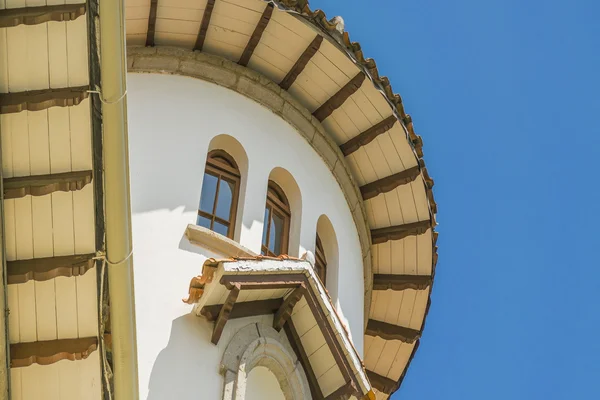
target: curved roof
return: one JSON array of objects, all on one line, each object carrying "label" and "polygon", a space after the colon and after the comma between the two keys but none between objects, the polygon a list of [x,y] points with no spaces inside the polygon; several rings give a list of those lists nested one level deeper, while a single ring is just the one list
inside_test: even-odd
[{"label": "curved roof", "polygon": [[358,208],[370,231],[362,247],[365,263],[365,304],[369,307],[365,333],[364,362],[378,398],[386,398],[398,388],[417,349],[430,302],[430,296],[437,258],[435,214],[437,210],[432,191],[433,183],[423,162],[422,139],[415,134],[411,118],[404,110],[401,97],[394,93],[388,79],[379,74],[375,61],[365,58],[359,44],[351,41],[340,17],[328,20],[322,11],[310,9],[307,1],[297,0],[269,1],[253,0],[126,0],[127,45],[172,46],[218,55],[264,75],[284,89],[311,113],[337,145],[362,196],[362,202]]}]

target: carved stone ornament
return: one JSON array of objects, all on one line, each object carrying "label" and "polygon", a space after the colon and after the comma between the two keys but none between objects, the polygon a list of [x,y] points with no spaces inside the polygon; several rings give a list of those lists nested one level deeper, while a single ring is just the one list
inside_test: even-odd
[{"label": "carved stone ornament", "polygon": [[223,394],[223,400],[245,400],[246,385],[248,375],[254,367],[263,366],[270,370],[277,378],[286,400],[303,400],[311,397],[307,379],[303,369],[297,367],[297,359],[293,351],[286,342],[284,333],[279,333],[271,327],[266,325],[253,323],[239,330],[230,341],[224,353],[221,366],[221,371],[225,378]]}]

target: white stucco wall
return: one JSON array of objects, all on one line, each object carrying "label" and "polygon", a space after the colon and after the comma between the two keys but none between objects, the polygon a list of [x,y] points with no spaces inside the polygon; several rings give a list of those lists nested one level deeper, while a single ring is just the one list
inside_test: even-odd
[{"label": "white stucco wall", "polygon": [[[217,255],[191,249],[183,235],[188,222],[195,224],[207,151],[213,137],[224,134],[234,137],[245,150],[248,161],[247,176],[243,176],[240,230],[236,235],[242,245],[258,253],[260,249],[268,177],[275,168],[283,168],[294,178],[301,195],[301,219],[296,227],[298,238],[296,246],[290,248],[289,255],[300,256],[307,250],[314,251],[317,222],[321,215],[326,215],[334,229],[338,247],[339,271],[328,274],[327,286],[334,301],[347,323],[356,347],[361,355],[363,347],[363,313],[364,291],[362,258],[359,241],[351,214],[339,185],[323,161],[301,135],[272,112],[237,93],[213,84],[187,77],[151,74],[128,74],[128,113],[138,347],[139,371],[141,398],[156,399],[215,399],[220,398],[223,381],[218,369],[223,350],[232,334],[251,318],[229,322],[218,347],[209,343],[212,324],[190,314],[191,308],[179,300],[186,295],[190,278],[199,274],[205,257]],[[198,396],[199,379],[206,386],[206,397]]]}]

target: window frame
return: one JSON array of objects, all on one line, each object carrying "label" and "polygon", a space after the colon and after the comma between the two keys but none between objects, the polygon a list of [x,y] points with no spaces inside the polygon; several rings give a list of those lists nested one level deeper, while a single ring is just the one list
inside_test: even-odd
[{"label": "window frame", "polygon": [[327,262],[325,254],[321,240],[318,233],[316,234],[315,257],[315,270],[316,274],[319,278],[324,286],[326,286],[327,268]]},{"label": "window frame", "polygon": [[[201,210],[199,205],[197,215],[206,218],[210,220],[210,230],[217,233],[214,229],[215,221],[227,227],[227,233],[226,237],[233,239],[235,231],[239,196],[241,180],[241,175],[236,162],[228,153],[223,150],[213,150],[208,153],[204,172],[204,176],[207,174],[217,178],[217,184],[213,201],[213,205],[212,214]],[[232,199],[229,214],[229,221],[224,220],[216,215],[216,209],[218,204],[220,187],[223,180],[233,184]]]},{"label": "window frame", "polygon": [[[273,181],[269,180],[268,185],[267,196],[265,208],[265,213],[268,213],[267,223],[263,228],[263,238],[266,238],[266,245],[261,238],[261,255],[276,257],[280,255],[288,254],[289,246],[289,239],[291,219],[291,212],[288,199],[281,187]],[[281,243],[281,250],[280,254],[276,254],[270,251],[269,247],[270,243],[271,217],[273,212],[283,220],[282,234],[280,239]]]}]

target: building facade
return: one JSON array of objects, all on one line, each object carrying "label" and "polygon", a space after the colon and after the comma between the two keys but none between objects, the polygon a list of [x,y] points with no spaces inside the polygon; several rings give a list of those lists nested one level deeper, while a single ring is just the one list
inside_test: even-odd
[{"label": "building facade", "polygon": [[91,0],[81,4],[0,0],[0,122],[3,184],[2,227],[6,318],[1,318],[4,341],[0,382],[4,399],[385,399],[397,390],[418,347],[427,313],[437,258],[433,185],[423,161],[422,142],[387,78],[380,76],[374,60],[364,58],[359,44],[351,42],[340,17],[329,20],[305,1],[221,0]]}]

